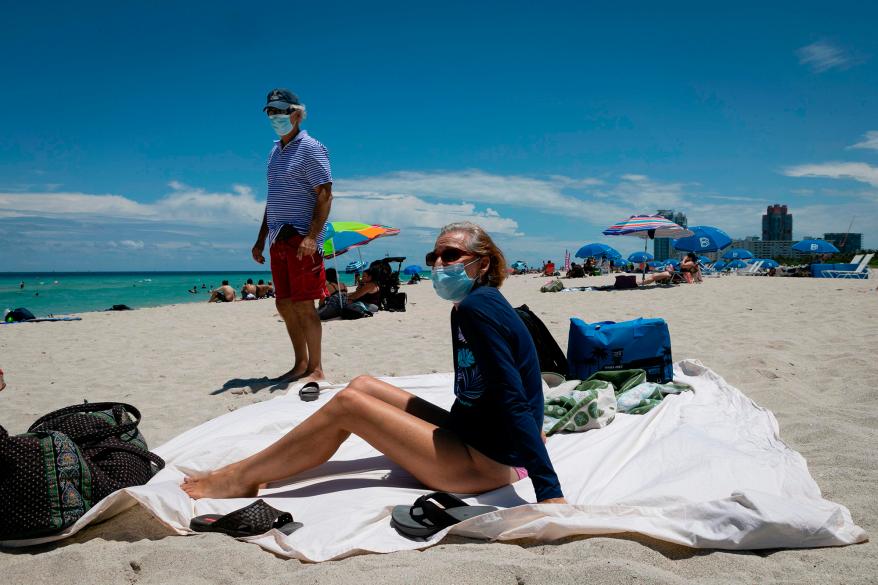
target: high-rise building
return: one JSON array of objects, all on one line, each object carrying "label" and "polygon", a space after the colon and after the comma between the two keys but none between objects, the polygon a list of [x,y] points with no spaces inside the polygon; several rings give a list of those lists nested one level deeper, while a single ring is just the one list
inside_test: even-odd
[{"label": "high-rise building", "polygon": [[793,232],[793,216],[788,211],[787,205],[774,204],[767,207],[767,212],[762,217],[762,241],[791,241]]},{"label": "high-rise building", "polygon": [[854,253],[862,249],[862,233],[824,233],[823,239],[833,244],[843,253]]},{"label": "high-rise building", "polygon": [[[672,247],[670,238],[654,238],[654,255],[656,260],[665,260],[670,258],[676,254]],[[687,217],[684,213],[666,209],[660,209],[657,214],[683,227],[688,227]]]}]

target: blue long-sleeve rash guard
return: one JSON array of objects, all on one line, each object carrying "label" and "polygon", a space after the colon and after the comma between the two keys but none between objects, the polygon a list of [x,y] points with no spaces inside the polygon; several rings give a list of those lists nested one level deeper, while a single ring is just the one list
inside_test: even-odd
[{"label": "blue long-sleeve rash guard", "polygon": [[561,487],[541,437],[544,405],[540,370],[536,350],[528,330],[509,303],[495,287],[483,286],[472,291],[451,313],[451,322],[455,368],[455,401],[451,409],[450,426],[467,443],[494,460],[507,465],[525,468],[533,483],[538,501],[562,496]]}]

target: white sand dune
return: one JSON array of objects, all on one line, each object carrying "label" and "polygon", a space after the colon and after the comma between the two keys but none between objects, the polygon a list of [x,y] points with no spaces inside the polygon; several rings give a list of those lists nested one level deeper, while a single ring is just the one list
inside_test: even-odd
[{"label": "white sand dune", "polygon": [[[850,508],[854,521],[870,534],[878,528],[878,433],[878,362],[878,294],[875,281],[849,281],[728,277],[668,289],[542,294],[537,291],[543,279],[512,277],[502,290],[515,306],[525,302],[540,315],[564,349],[570,315],[590,321],[662,316],[670,323],[675,359],[697,358],[777,416],[783,440],[807,458],[811,473],[827,498]],[[279,559],[261,549],[220,535],[174,536],[140,509],[133,509],[53,546],[0,552],[0,582],[5,584],[76,583],[360,583],[370,579],[379,583],[681,583],[691,581],[702,583],[878,583],[878,550],[873,542],[835,549],[766,551],[746,554],[693,550],[636,536],[573,538],[555,543],[488,543],[452,538],[426,551],[364,556],[314,565]],[[263,381],[290,368],[291,348],[270,300],[222,305],[193,304],[121,313],[88,313],[81,322],[28,324],[0,327],[0,360],[9,386],[0,396],[0,422],[12,433],[22,432],[40,414],[84,399],[128,401],[140,408],[144,417],[142,431],[154,446],[212,417],[284,391]],[[438,299],[427,282],[404,288],[411,298],[407,313],[381,313],[372,319],[327,323],[324,328],[324,363],[332,380],[341,382],[358,374],[401,375],[451,370],[448,304]],[[607,283],[608,279],[583,279],[570,285]]]}]

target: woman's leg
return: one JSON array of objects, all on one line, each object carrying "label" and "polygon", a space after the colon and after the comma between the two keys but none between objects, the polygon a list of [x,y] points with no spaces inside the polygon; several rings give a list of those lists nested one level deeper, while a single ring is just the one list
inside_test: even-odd
[{"label": "woman's leg", "polygon": [[220,469],[202,478],[187,478],[182,487],[193,498],[222,498],[255,496],[261,484],[288,478],[326,462],[352,433],[359,436],[432,489],[464,493],[484,492],[516,481],[517,477],[511,468],[490,459],[464,444],[455,434],[419,417],[421,415],[439,422],[447,415],[445,411],[392,386],[367,377],[359,377],[323,407],[271,446],[248,458]]}]

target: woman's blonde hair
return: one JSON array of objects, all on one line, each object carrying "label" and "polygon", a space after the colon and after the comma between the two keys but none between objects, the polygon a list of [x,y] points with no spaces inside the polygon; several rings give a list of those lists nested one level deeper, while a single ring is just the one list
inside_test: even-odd
[{"label": "woman's blonde hair", "polygon": [[441,230],[439,236],[449,233],[463,233],[467,235],[467,248],[472,254],[490,259],[488,271],[479,278],[479,283],[494,287],[499,288],[507,276],[507,267],[505,257],[487,232],[480,226],[471,222],[459,222],[445,225]]}]

